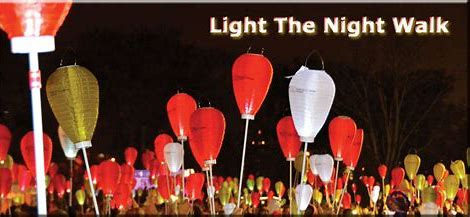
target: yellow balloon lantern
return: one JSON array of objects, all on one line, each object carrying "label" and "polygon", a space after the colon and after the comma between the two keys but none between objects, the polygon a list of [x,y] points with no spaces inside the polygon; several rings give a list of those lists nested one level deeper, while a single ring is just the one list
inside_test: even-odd
[{"label": "yellow balloon lantern", "polygon": [[421,160],[419,156],[415,154],[409,154],[405,157],[404,162],[406,174],[409,180],[413,180],[416,175],[418,171],[420,166]]},{"label": "yellow balloon lantern", "polygon": [[456,175],[461,181],[465,176],[466,174],[465,169],[465,165],[463,161],[462,160],[458,160],[453,162],[452,162],[450,166],[451,170],[455,176]]},{"label": "yellow balloon lantern", "polygon": [[59,124],[74,143],[77,149],[86,148],[91,147],[91,139],[95,129],[98,116],[99,100],[99,88],[97,80],[91,72],[82,66],[74,65],[60,67],[51,74],[47,81],[46,90],[48,100],[54,114]]},{"label": "yellow balloon lantern", "polygon": [[13,166],[14,162],[13,158],[9,155],[7,155],[6,159],[2,161],[0,161],[0,168],[7,168],[11,170]]},{"label": "yellow balloon lantern", "polygon": [[462,180],[461,179],[462,188],[467,189],[469,189],[469,183],[468,181],[470,177],[470,174],[466,174]]},{"label": "yellow balloon lantern", "polygon": [[323,196],[321,191],[319,191],[316,187],[313,191],[312,197],[313,201],[317,203],[317,204],[321,204]]},{"label": "yellow balloon lantern", "polygon": [[[302,171],[302,167],[303,153],[301,150],[296,157],[294,163],[294,168],[295,168],[297,172],[301,173]],[[309,153],[307,153],[306,157],[306,161],[305,171],[309,171],[306,169],[310,168],[310,160],[308,160],[309,158]],[[306,173],[307,172],[303,173],[306,174]]]},{"label": "yellow balloon lantern", "polygon": [[426,177],[422,174],[418,174],[413,181],[414,181],[414,185],[418,191],[419,189],[420,191],[424,189],[426,181]]},{"label": "yellow balloon lantern", "polygon": [[422,202],[424,203],[431,202],[435,202],[437,197],[437,195],[435,191],[432,187],[428,187],[424,189],[422,193]]},{"label": "yellow balloon lantern", "polygon": [[445,165],[441,163],[438,163],[434,165],[433,170],[434,177],[438,183],[439,182],[442,181],[442,180],[444,176],[446,171]]},{"label": "yellow balloon lantern", "polygon": [[453,201],[457,193],[459,186],[459,180],[457,176],[453,175],[448,175],[444,181],[444,186],[446,194],[446,199],[452,201]]},{"label": "yellow balloon lantern", "polygon": [[384,190],[386,196],[388,196],[388,195],[390,192],[391,187],[390,184],[386,184],[388,185],[385,185]]},{"label": "yellow balloon lantern", "polygon": [[85,202],[86,197],[85,192],[83,189],[79,189],[81,190],[77,190],[75,193],[75,196],[77,200],[77,203],[81,206],[83,206]]}]

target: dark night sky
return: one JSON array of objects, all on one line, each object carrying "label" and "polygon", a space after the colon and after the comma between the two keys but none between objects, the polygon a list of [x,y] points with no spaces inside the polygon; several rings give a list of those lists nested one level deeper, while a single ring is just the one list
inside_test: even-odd
[{"label": "dark night sky", "polygon": [[[282,65],[297,68],[298,58],[303,58],[313,49],[317,49],[327,62],[353,64],[354,49],[362,48],[374,50],[388,39],[396,37],[405,40],[419,40],[422,44],[418,66],[422,69],[441,69],[456,76],[455,89],[446,97],[450,102],[459,106],[467,107],[467,57],[468,19],[465,5],[461,4],[448,5],[444,4],[424,5],[406,4],[384,4],[370,5],[356,4],[344,5],[332,4],[328,5],[316,4],[279,4],[275,5],[259,4],[201,4],[197,5],[177,4],[170,5],[154,4],[74,4],[56,38],[57,53],[40,54],[44,83],[51,72],[56,68],[65,47],[79,50],[81,41],[98,29],[105,29],[120,32],[142,27],[151,29],[167,27],[180,33],[180,40],[184,45],[217,51],[234,58],[251,46],[256,49],[265,48],[265,53],[274,65]],[[121,150],[130,143],[141,148],[145,147],[153,149],[152,141],[158,132],[169,131],[164,104],[175,91],[176,86],[160,92],[152,87],[141,87],[145,92],[116,85],[108,85],[101,93],[100,117],[94,141],[93,154],[103,151],[122,156]],[[209,20],[211,16],[217,17],[228,16],[235,19],[245,16],[256,17],[263,17],[270,21],[274,16],[294,16],[300,20],[313,19],[318,25],[322,25],[322,18],[328,16],[346,16],[351,19],[367,16],[372,18],[381,17],[388,23],[386,36],[364,36],[358,39],[350,39],[344,36],[326,36],[321,32],[313,36],[279,36],[272,27],[269,35],[246,36],[237,40],[224,36],[214,36],[209,34]],[[0,109],[9,111],[9,119],[16,128],[12,130],[15,137],[10,150],[17,161],[21,161],[18,144],[22,135],[30,129],[29,96],[26,79],[26,65],[13,65],[26,63],[26,56],[10,54],[5,34],[1,33],[0,66]],[[182,82],[182,86],[200,86],[199,93],[211,88],[217,88],[208,92],[208,97],[222,110],[228,119],[227,137],[221,153],[220,166],[216,171],[227,175],[238,176],[239,166],[239,160],[241,156],[241,144],[236,144],[242,135],[243,126],[238,113],[231,88],[224,89],[202,78],[198,80]],[[418,19],[424,19],[430,16],[441,16],[451,21],[450,34],[446,36],[396,36],[392,29],[391,16],[414,16]],[[123,105],[109,104],[104,102],[118,92],[143,95],[144,101],[132,101],[132,111],[147,111],[153,106],[153,113],[138,112],[124,115],[131,116],[136,121],[116,126],[108,126],[102,122],[111,107],[119,108]],[[273,161],[279,160],[283,171],[286,167],[277,144],[271,144],[265,147],[249,147],[248,159],[263,158],[261,162],[274,155]],[[45,131],[55,139],[54,161],[59,161],[63,159],[55,132],[57,126],[43,94],[43,104]],[[276,106],[276,99],[270,99],[268,94],[268,101],[262,108],[257,118],[260,122],[266,121],[268,125],[275,125],[283,111],[270,111],[270,106]],[[260,160],[252,160],[247,163],[260,171],[248,170],[250,172],[257,172],[261,175],[268,174],[278,178],[283,177],[272,164],[260,164]],[[117,144],[115,140],[100,139],[105,134],[115,132],[120,127],[124,127],[133,133],[123,135],[131,135],[132,139],[124,140]],[[112,65],[114,60],[104,56],[97,58],[93,64]],[[149,78],[136,70],[133,82],[144,84],[144,80]],[[282,80],[282,76],[293,74],[296,71],[275,71],[274,80]],[[101,72],[90,68],[98,78],[120,72]],[[153,79],[158,82],[158,77],[166,78],[162,73],[173,73],[169,70],[155,72]],[[220,76],[231,77],[230,67],[226,67],[224,71],[218,71]],[[222,92],[225,96],[225,102],[217,94],[213,92]],[[144,42],[137,40],[128,43],[137,45]],[[287,93],[286,85],[279,85],[275,88],[282,88]],[[186,158],[192,158],[188,150]],[[78,62],[82,59],[87,59],[77,56]],[[142,122],[146,129],[140,129]],[[193,160],[189,159],[189,164],[194,164]],[[254,123],[253,130],[259,126]],[[462,148],[468,145],[462,144]]]}]

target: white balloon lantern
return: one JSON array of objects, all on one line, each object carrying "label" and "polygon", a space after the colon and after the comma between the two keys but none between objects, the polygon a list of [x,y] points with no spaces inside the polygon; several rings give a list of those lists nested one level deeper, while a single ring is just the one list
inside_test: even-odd
[{"label": "white balloon lantern", "polygon": [[174,174],[178,173],[182,165],[183,161],[184,152],[183,147],[180,143],[169,143],[165,145],[164,150],[164,157],[165,161],[168,166],[169,171],[173,173]]},{"label": "white balloon lantern", "polygon": [[319,156],[315,154],[311,156],[310,159],[310,169],[313,175],[318,175],[318,171],[315,165],[315,159],[316,157],[314,156]]},{"label": "white balloon lantern", "polygon": [[432,202],[427,202],[425,203],[424,203],[418,208],[420,212],[421,215],[428,215],[437,216],[439,213],[439,208],[436,203]]},{"label": "white balloon lantern", "polygon": [[307,208],[309,204],[312,197],[313,191],[312,187],[310,185],[306,184],[299,184],[296,188],[296,201],[297,205],[300,210],[301,211],[305,211]]},{"label": "white balloon lantern", "polygon": [[58,131],[58,135],[60,142],[62,148],[67,159],[72,160],[75,158],[78,152],[78,149],[76,149],[75,145],[66,134],[60,126],[59,125]]},{"label": "white balloon lantern", "polygon": [[371,193],[371,200],[373,201],[374,205],[378,200],[380,192],[380,186],[376,185],[373,188],[372,192]]},{"label": "white balloon lantern", "polygon": [[332,156],[328,154],[323,154],[325,155],[314,155],[312,156],[316,170],[318,171],[318,174],[323,183],[327,184],[331,181],[331,177],[333,172],[334,164],[334,160]]},{"label": "white balloon lantern", "polygon": [[236,207],[237,206],[233,203],[228,203],[224,206],[223,210],[224,208],[224,214],[227,215],[231,215]]}]

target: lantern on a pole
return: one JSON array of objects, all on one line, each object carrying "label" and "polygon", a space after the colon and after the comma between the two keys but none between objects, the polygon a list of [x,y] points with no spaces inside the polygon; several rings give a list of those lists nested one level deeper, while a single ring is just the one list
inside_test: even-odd
[{"label": "lantern on a pole", "polygon": [[[82,150],[88,175],[91,176],[86,149],[92,146],[91,140],[96,126],[98,116],[99,104],[99,88],[97,80],[93,74],[86,68],[78,65],[60,66],[56,71],[51,74],[47,81],[46,90],[48,101],[57,120],[65,133],[75,145],[76,149]],[[89,179],[96,214],[99,215],[99,211],[94,192],[92,181]]]},{"label": "lantern on a pole", "polygon": [[0,125],[0,164],[3,164],[7,157],[9,147],[10,147],[11,140],[12,136],[10,130],[5,125],[1,124]]},{"label": "lantern on a pole", "polygon": [[240,172],[239,183],[237,207],[238,209],[240,206],[240,202],[242,189],[244,165],[245,159],[247,137],[249,120],[254,120],[256,114],[260,108],[266,96],[270,86],[273,74],[273,69],[270,61],[262,54],[246,53],[239,56],[235,61],[232,67],[232,82],[237,104],[241,114],[241,118],[245,120],[245,129]]},{"label": "lantern on a pole", "polygon": [[36,172],[38,215],[47,215],[47,210],[45,175],[43,161],[43,150],[42,135],[43,133],[40,88],[41,90],[41,74],[39,68],[38,53],[54,51],[55,47],[54,37],[59,29],[68,13],[73,0],[53,1],[38,0],[36,1],[13,1],[0,3],[0,28],[6,32],[11,41],[11,49],[12,53],[28,53],[29,57],[29,84],[31,93],[34,135],[35,143],[35,158],[37,162]]}]

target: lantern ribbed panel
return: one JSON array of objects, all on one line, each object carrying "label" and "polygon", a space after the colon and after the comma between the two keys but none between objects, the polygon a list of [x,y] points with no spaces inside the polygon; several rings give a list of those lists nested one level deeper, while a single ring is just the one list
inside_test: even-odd
[{"label": "lantern ribbed panel", "polygon": [[397,167],[391,170],[391,182],[392,186],[400,186],[403,180],[405,175],[405,171],[404,169],[400,167]]},{"label": "lantern ribbed panel", "polygon": [[325,71],[317,70],[311,70],[306,67],[302,66],[293,77],[289,85],[289,99],[290,107],[296,130],[299,135],[302,142],[313,142],[315,137],[323,126],[325,122],[333,102],[335,91],[335,86],[333,80]]}]

